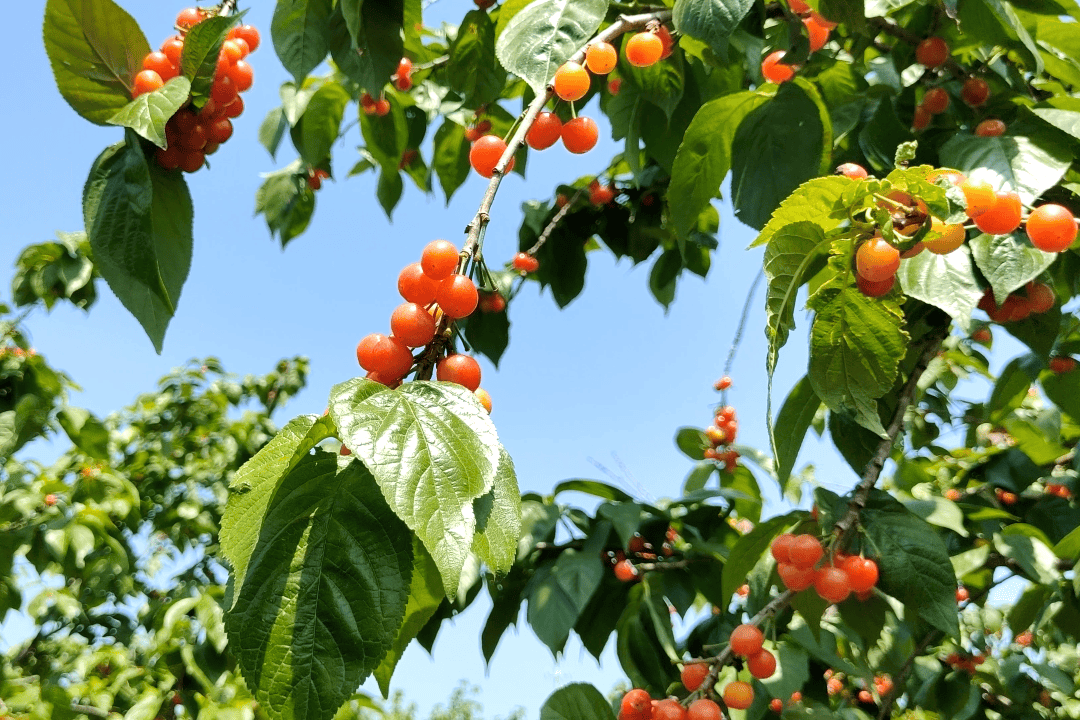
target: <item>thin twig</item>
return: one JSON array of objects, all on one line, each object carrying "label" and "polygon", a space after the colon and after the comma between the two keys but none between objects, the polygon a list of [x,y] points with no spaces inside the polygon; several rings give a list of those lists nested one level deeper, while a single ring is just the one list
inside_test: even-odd
[{"label": "thin twig", "polygon": [[230,15],[236,12],[237,0],[225,0],[222,4],[219,11],[219,15]]},{"label": "thin twig", "polygon": [[559,210],[544,229],[533,246],[525,252],[529,255],[534,256],[547,241],[560,221],[565,217],[587,190],[583,188],[577,191]]},{"label": "thin twig", "polygon": [[[752,283],[742,309],[740,320],[729,351],[723,370],[723,376],[730,376],[736,355],[741,342],[748,318],[750,308],[758,286],[764,275],[764,269],[758,271],[758,273]],[[726,405],[727,388],[722,391],[721,400],[722,404]]]}]

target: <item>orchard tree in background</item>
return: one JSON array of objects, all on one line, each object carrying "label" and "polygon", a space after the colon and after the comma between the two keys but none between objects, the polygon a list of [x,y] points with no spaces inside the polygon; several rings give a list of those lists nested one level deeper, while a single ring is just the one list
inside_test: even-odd
[{"label": "orchard tree in background", "polygon": [[[273,158],[288,135],[299,159],[268,176],[254,199],[272,234],[296,253],[323,181],[377,172],[377,198],[389,216],[408,181],[449,198],[473,171],[491,180],[461,244],[432,240],[400,274],[390,333],[361,338],[356,356],[366,375],[331,387],[327,414],[299,416],[278,429],[269,415],[304,383],[305,361],[286,360],[264,378],[231,379],[211,360],[178,371],[131,408],[101,421],[65,401],[70,382],[24,343],[23,316],[7,316],[0,367],[0,454],[5,461],[0,513],[4,610],[18,608],[29,585],[11,574],[16,562],[56,582],[29,602],[36,636],[4,657],[0,709],[12,717],[347,718],[375,705],[356,690],[372,674],[388,694],[396,662],[413,640],[430,649],[442,624],[486,590],[494,602],[480,640],[489,661],[504,631],[521,616],[555,654],[574,632],[595,657],[612,641],[633,689],[612,701],[585,683],[559,688],[540,715],[602,720],[718,720],[722,718],[1080,718],[1080,509],[1076,505],[1080,400],[1077,233],[1080,139],[1080,8],[1071,0],[904,2],[680,0],[665,5],[585,0],[477,2],[456,27],[424,28],[420,0],[278,0],[269,30],[245,26],[233,3],[180,11],[174,35],[153,51],[132,19],[109,0],[47,0],[43,36],[61,94],[85,120],[126,128],[91,167],[83,198],[85,229],[22,252],[12,293],[16,306],[92,305],[100,276],[160,346],[186,277],[193,241],[187,180],[230,135],[267,44],[293,76],[257,133]],[[715,200],[728,174],[736,217],[761,233],[769,385],[805,285],[810,318],[808,370],[770,417],[768,453],[740,445],[730,377],[717,382],[720,401],[708,428],[680,428],[675,441],[694,463],[679,498],[649,505],[598,481],[564,480],[547,495],[520,494],[511,459],[499,442],[474,353],[498,362],[509,341],[508,308],[524,283],[539,282],[562,308],[582,292],[590,251],[652,262],[648,289],[667,307],[684,270],[704,276],[718,247]],[[506,173],[527,175],[530,152],[589,153],[598,141],[597,104],[624,151],[523,207],[518,248],[485,247],[485,231]],[[762,518],[761,481],[799,502],[809,477],[794,470],[809,429],[829,437],[855,473],[848,494],[813,490],[813,510]],[[74,445],[50,467],[16,454],[29,439],[65,432]],[[1008,332],[1028,348],[992,377],[986,354],[996,332]],[[333,157],[336,140],[353,133],[358,118],[361,157]],[[1019,588],[1016,603],[990,602],[997,585]],[[953,393],[962,379],[985,400],[965,401]],[[588,510],[567,503],[568,492],[592,496]],[[691,628],[676,638],[673,615]]]}]

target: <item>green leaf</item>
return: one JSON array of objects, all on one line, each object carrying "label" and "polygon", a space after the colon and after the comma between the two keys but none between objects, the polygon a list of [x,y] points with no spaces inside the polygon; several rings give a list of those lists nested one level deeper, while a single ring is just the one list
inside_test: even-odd
[{"label": "green leaf", "polygon": [[391,112],[384,116],[367,115],[361,112],[360,117],[361,130],[367,149],[378,161],[381,167],[387,170],[397,171],[404,151],[408,146],[409,129],[403,110],[397,103],[391,103]]},{"label": "green leaf", "polygon": [[283,247],[291,240],[306,230],[314,210],[315,200],[314,193],[300,175],[300,161],[298,160],[280,171],[266,175],[264,182],[256,192],[256,214],[263,214],[272,235],[277,234]]},{"label": "green leaf", "polygon": [[879,587],[886,593],[903,602],[909,611],[948,635],[957,636],[958,628],[955,597],[956,581],[945,545],[933,527],[898,504],[881,509],[868,509],[863,511],[862,520],[870,547],[876,555],[880,574]]},{"label": "green leaf", "polygon": [[794,318],[795,304],[799,288],[809,279],[809,272],[816,262],[820,263],[829,244],[819,226],[809,221],[800,221],[785,225],[770,233],[770,239],[764,255],[763,265],[768,284],[766,300],[767,317],[766,334],[770,341],[767,363],[770,374],[775,368],[780,348],[785,344],[791,329],[795,327]]},{"label": "green leaf", "polygon": [[139,321],[159,353],[167,325],[175,311],[176,303],[190,266],[192,243],[192,205],[185,181],[179,172],[164,171],[155,163],[148,165],[136,138],[129,132],[126,142],[109,147],[95,160],[84,188],[83,199],[84,222],[97,268],[119,299]]},{"label": "green leaf", "polygon": [[493,573],[504,574],[510,570],[516,558],[522,523],[521,498],[512,460],[504,447],[499,447],[499,462],[492,489],[476,500],[473,505],[476,522],[476,530],[472,550]]},{"label": "green leaf", "polygon": [[950,558],[956,577],[962,582],[964,577],[970,573],[977,571],[983,568],[990,554],[991,548],[988,544],[955,555]]},{"label": "green leaf", "polygon": [[318,167],[329,161],[333,144],[337,141],[345,111],[351,100],[349,93],[343,86],[335,82],[328,82],[319,87],[307,104],[298,126],[300,139],[298,150],[301,158],[310,166]]},{"label": "green leaf", "polygon": [[433,156],[432,165],[443,189],[448,206],[453,193],[467,180],[471,168],[469,158],[470,146],[465,136],[465,128],[447,118],[435,133],[433,144]]},{"label": "green leaf", "polygon": [[994,546],[1004,555],[1017,563],[1030,581],[1053,587],[1060,579],[1060,574],[1052,570],[1057,560],[1053,550],[1039,538],[1023,534],[1023,529],[1013,525],[994,535]]},{"label": "green leaf", "polygon": [[1077,527],[1056,544],[1053,549],[1056,556],[1062,559],[1070,560],[1075,558],[1080,557],[1080,527]]},{"label": "green leaf", "polygon": [[110,0],[46,0],[43,32],[45,47],[60,94],[77,113],[91,122],[104,126],[131,101],[134,77],[142,69],[141,62],[150,49],[145,37],[134,18]]},{"label": "green leaf", "polygon": [[376,195],[387,216],[388,220],[392,220],[392,213],[403,193],[403,182],[400,171],[383,166],[380,170],[376,191]]},{"label": "green leaf", "polygon": [[986,409],[989,413],[989,419],[996,424],[1001,422],[1023,403],[1031,384],[1031,378],[1025,370],[1021,358],[1014,358],[1002,369],[991,393]]},{"label": "green leaf", "polygon": [[964,2],[959,8],[959,19],[965,28],[965,32],[972,33],[974,37],[985,38],[987,42],[997,43],[1008,40],[1013,42],[1006,43],[1021,52],[1026,61],[1036,73],[1043,73],[1043,64],[1038,48],[1024,24],[1015,12],[1013,4],[1002,0],[975,0],[971,2]]},{"label": "green leaf", "polygon": [[722,596],[729,599],[733,597],[738,588],[745,583],[749,573],[768,551],[774,539],[795,524],[797,520],[792,518],[790,514],[775,517],[757,525],[748,533],[737,540],[724,565],[722,577]]},{"label": "green leaf", "polygon": [[463,567],[472,550],[475,530],[474,501],[493,488],[502,452],[493,423],[471,392],[452,383],[411,382],[394,391],[372,391],[373,381],[358,379],[334,386],[330,396],[330,415],[338,427],[343,441],[370,469],[395,513],[419,536],[439,567],[447,597],[455,596]]},{"label": "green leaf", "polygon": [[768,100],[768,96],[762,93],[745,91],[724,96],[706,103],[700,107],[686,131],[675,158],[667,199],[676,232],[687,238],[695,228],[700,214],[719,193],[720,187],[731,166],[731,149],[736,130],[744,117]]},{"label": "green leaf", "polygon": [[277,107],[270,111],[261,124],[258,133],[259,141],[268,151],[272,159],[276,159],[276,153],[289,125],[282,107]]},{"label": "green leaf", "polygon": [[385,85],[396,70],[404,52],[404,43],[401,34],[404,17],[404,5],[402,0],[384,0],[380,2],[364,2],[360,0],[345,0],[340,7],[351,38],[358,53],[356,57],[359,62],[360,84],[373,93]]},{"label": "green leaf", "polygon": [[806,433],[813,421],[822,402],[814,390],[809,377],[805,375],[792,389],[776,417],[774,432],[777,438],[776,453],[778,481],[782,491],[786,493],[789,478],[797,458]]},{"label": "green leaf", "polygon": [[1030,205],[1044,192],[1059,182],[1073,159],[1072,153],[1066,148],[1058,146],[1050,137],[1033,138],[1018,136],[981,137],[957,133],[940,148],[940,159],[942,166],[960,170],[973,180],[985,180],[998,189],[1016,191],[1024,204]]},{"label": "green leaf", "polygon": [[844,193],[852,189],[857,181],[841,176],[815,178],[805,183],[784,200],[750,247],[755,247],[767,244],[778,230],[793,223],[804,221],[809,222],[819,227],[826,234],[848,220],[848,208],[842,197]]},{"label": "green leaf", "polygon": [[108,120],[109,124],[130,128],[147,140],[162,148],[166,148],[165,126],[168,120],[187,102],[190,89],[190,82],[185,77],[176,77],[169,80],[163,87],[149,93],[145,93],[132,101]]},{"label": "green leaf", "polygon": [[607,699],[593,686],[587,683],[571,683],[558,689],[545,701],[540,710],[540,720],[615,720],[615,716]]},{"label": "green leaf", "polygon": [[728,38],[753,6],[752,0],[676,0],[673,12],[673,22],[676,30],[680,33],[700,40],[710,46],[714,53],[722,54],[727,45]]},{"label": "green leaf", "polygon": [[1009,322],[1003,326],[1009,333],[1022,342],[1037,356],[1045,362],[1048,361],[1054,349],[1061,326],[1062,314],[1060,306],[1056,306],[1043,313],[1030,315],[1025,320]]},{"label": "green leaf", "polygon": [[496,61],[495,48],[495,27],[486,11],[475,8],[467,13],[458,28],[458,34],[450,46],[446,74],[450,88],[462,97],[467,107],[476,107],[497,100],[506,82],[506,73]]},{"label": "green leaf", "polygon": [[528,602],[527,619],[539,639],[555,654],[562,650],[574,625],[601,583],[605,569],[600,555],[607,537],[606,533],[592,535],[580,551],[572,548],[564,550],[553,563],[546,563],[539,566],[525,590]]},{"label": "green leaf", "polygon": [[629,81],[638,91],[640,97],[661,109],[669,122],[675,109],[682,100],[685,82],[684,73],[684,65],[681,54],[674,54],[665,60],[646,67],[638,67],[631,64],[626,57],[626,46],[624,45],[619,61],[619,72],[625,81]]},{"label": "green leaf", "polygon": [[694,427],[683,427],[678,429],[675,439],[676,446],[691,460],[699,461],[703,459],[705,449],[712,447],[711,442],[702,430]]},{"label": "green leaf", "polygon": [[663,252],[657,259],[650,273],[649,286],[654,298],[667,309],[675,298],[675,291],[678,278],[683,268],[682,256],[678,249],[671,249]]},{"label": "green leaf", "polygon": [[632,497],[618,488],[599,481],[583,479],[572,479],[559,482],[552,491],[551,498],[553,499],[563,492],[574,491],[584,493],[607,500],[621,503],[632,502]]},{"label": "green leaf", "polygon": [[282,64],[293,75],[298,87],[310,72],[323,62],[329,51],[327,38],[330,34],[330,20],[333,10],[333,0],[277,0],[271,25],[271,37],[276,52]]},{"label": "green leaf", "polygon": [[[393,643],[406,611],[413,561],[409,531],[390,509],[363,463],[354,460],[339,468],[337,455],[316,449],[313,455],[305,455],[279,479],[271,475],[251,479],[257,483],[246,495],[233,495],[225,512],[235,518],[234,530],[257,537],[233,606],[226,616],[230,647],[262,708],[271,718],[329,720],[380,662]],[[265,513],[252,512],[249,506],[265,504]]]},{"label": "green leaf", "polygon": [[537,95],[546,93],[546,87],[558,68],[585,45],[595,34],[605,16],[609,4],[608,0],[535,0],[515,15],[498,38],[495,53],[505,69],[525,80]]},{"label": "green leaf", "polygon": [[641,583],[637,583],[631,590],[630,597],[618,622],[616,632],[617,644],[616,649],[620,664],[634,687],[647,689],[652,695],[663,695],[671,683],[677,681],[679,676],[676,666],[668,660],[656,631],[649,609],[645,605],[646,601]]},{"label": "green leaf", "polygon": [[509,342],[509,336],[510,324],[507,312],[473,312],[464,323],[464,332],[465,338],[472,349],[488,357],[496,367]]},{"label": "green leaf", "polygon": [[947,499],[940,497],[931,497],[926,499],[915,499],[905,500],[903,503],[906,508],[930,524],[949,529],[963,537],[967,537],[969,533],[964,527],[964,515],[957,504]]},{"label": "green leaf", "polygon": [[69,406],[64,406],[58,414],[57,419],[61,426],[75,445],[81,450],[92,457],[101,460],[109,460],[109,433],[107,428],[92,414],[88,410]]},{"label": "green leaf", "polygon": [[1060,408],[1062,412],[1069,416],[1076,422],[1080,423],[1080,373],[1075,372],[1065,373],[1056,373],[1045,371],[1038,376],[1040,383],[1047,398]]},{"label": "green leaf", "polygon": [[821,100],[810,84],[792,82],[781,85],[774,98],[746,115],[736,131],[732,147],[732,198],[738,220],[757,229],[764,228],[774,210],[802,183],[824,172],[823,165],[830,160],[831,130],[822,120]]},{"label": "green leaf", "polygon": [[404,619],[388,651],[373,673],[384,696],[389,698],[390,680],[397,665],[408,646],[440,606],[443,598],[441,577],[438,568],[419,540],[414,537],[412,542],[413,564],[407,602],[404,613]]},{"label": "green leaf", "polygon": [[1028,242],[1018,240],[1016,235],[993,235],[981,234],[968,241],[976,264],[990,284],[996,298],[1000,304],[1012,292],[1038,276],[1050,266],[1057,257],[1057,253],[1048,253],[1032,247]]},{"label": "green leaf", "polygon": [[897,276],[905,294],[939,308],[949,314],[966,333],[970,330],[971,314],[981,299],[983,292],[976,279],[969,249],[966,245],[944,255],[923,251],[914,257],[902,260]]},{"label": "green leaf", "polygon": [[181,74],[190,81],[193,103],[196,108],[201,108],[209,98],[216,72],[221,48],[229,32],[238,22],[244,13],[237,15],[220,15],[204,19],[191,28],[186,34],[181,59]]},{"label": "green leaf", "polygon": [[809,373],[815,392],[830,409],[836,412],[850,412],[860,425],[884,437],[884,431],[878,414],[876,401],[892,388],[900,359],[904,356],[908,340],[904,327],[904,317],[897,300],[889,298],[869,298],[857,289],[850,279],[852,273],[850,259],[844,255],[836,255],[829,261],[835,275],[810,297],[808,304],[816,313],[811,331]]}]

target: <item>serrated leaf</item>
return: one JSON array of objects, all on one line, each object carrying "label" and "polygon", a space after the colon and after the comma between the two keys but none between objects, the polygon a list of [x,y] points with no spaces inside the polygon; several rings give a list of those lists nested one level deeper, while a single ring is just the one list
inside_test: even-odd
[{"label": "serrated leaf", "polygon": [[714,53],[721,54],[726,47],[728,38],[753,6],[752,0],[676,0],[673,10],[673,22],[676,30],[680,33],[697,39],[709,45]]},{"label": "serrated leaf", "polygon": [[972,312],[977,306],[983,294],[974,273],[970,252],[967,246],[961,247],[943,256],[925,250],[914,257],[902,260],[897,276],[904,294],[940,308],[949,314],[965,332],[970,330]]},{"label": "serrated leaf", "polygon": [[394,391],[370,393],[373,381],[358,379],[334,386],[330,396],[330,415],[338,427],[343,442],[368,466],[393,510],[418,535],[439,566],[447,598],[456,595],[462,569],[472,550],[476,524],[472,503],[492,489],[499,466],[501,447],[491,420],[469,391],[451,383],[411,382]]},{"label": "serrated leaf", "polygon": [[[645,67],[634,66],[626,58],[626,45],[624,44],[619,60],[619,74],[636,88],[639,96],[662,110],[669,122],[675,109],[683,98],[685,81],[683,60],[681,54],[673,54],[662,62],[657,62]],[[636,126],[632,125],[631,130],[637,130]]]},{"label": "serrated leaf", "polygon": [[333,144],[337,141],[345,111],[352,99],[343,86],[335,82],[327,82],[320,86],[308,102],[298,125],[300,141],[298,149],[301,158],[309,165],[315,167],[321,166],[329,160]]},{"label": "serrated leaf", "polygon": [[721,184],[731,167],[731,149],[736,130],[745,116],[769,99],[764,93],[746,91],[721,97],[704,104],[698,110],[686,131],[675,158],[667,198],[675,231],[685,238],[695,229],[700,214],[719,192]]},{"label": "serrated leaf", "polygon": [[[225,515],[232,515],[235,532],[257,537],[232,609],[226,616],[229,645],[261,707],[271,718],[329,720],[378,664],[392,644],[405,613],[412,569],[411,534],[385,502],[373,478],[361,462],[354,460],[339,468],[337,455],[316,449],[313,455],[306,454],[279,479],[271,474],[251,478],[256,484],[248,494],[231,496]],[[264,513],[251,512],[249,506],[266,504]]]},{"label": "serrated leaf", "polygon": [[305,77],[323,62],[329,51],[330,19],[333,12],[333,0],[278,0],[271,24],[271,37],[276,52],[282,64],[293,76],[297,85],[301,85]]},{"label": "serrated leaf", "polygon": [[767,363],[770,375],[776,365],[779,350],[786,342],[790,331],[794,326],[794,309],[799,288],[809,279],[808,272],[816,261],[821,261],[829,245],[820,226],[808,221],[800,221],[785,225],[771,232],[769,243],[764,255],[763,265],[768,284],[766,299],[767,319],[766,334],[770,341]]},{"label": "serrated leaf", "polygon": [[903,504],[909,510],[930,524],[949,529],[963,537],[967,537],[969,533],[964,527],[964,516],[959,507],[953,501],[939,497],[931,497],[926,499],[915,499],[905,500]]},{"label": "serrated leaf", "polygon": [[435,133],[433,144],[433,156],[432,165],[443,189],[448,205],[453,194],[467,179],[471,168],[469,158],[470,145],[465,137],[465,128],[447,118]]},{"label": "serrated leaf", "polygon": [[506,73],[496,61],[495,48],[495,27],[486,11],[475,8],[466,14],[458,28],[458,34],[450,46],[446,74],[450,88],[460,95],[467,107],[476,107],[493,101],[498,98],[506,82]]},{"label": "serrated leaf", "polygon": [[165,126],[168,120],[187,102],[190,89],[190,82],[184,77],[171,78],[162,88],[149,93],[145,93],[132,101],[108,120],[109,124],[130,128],[147,140],[162,148],[166,148]]},{"label": "serrated leaf", "polygon": [[209,97],[216,73],[221,47],[230,31],[239,21],[246,11],[237,15],[220,15],[205,19],[193,26],[185,35],[180,68],[181,74],[190,81],[193,103],[196,108],[201,108]]},{"label": "serrated leaf", "polygon": [[505,69],[526,81],[536,94],[542,94],[558,68],[587,43],[595,34],[605,16],[610,0],[536,0],[515,15],[497,40],[496,55]]},{"label": "serrated leaf", "polygon": [[1029,205],[1044,192],[1059,182],[1073,159],[1073,155],[1067,148],[1061,147],[1048,137],[1033,138],[1018,136],[981,137],[957,133],[940,148],[941,166],[959,169],[973,180],[985,180],[999,190],[1012,190],[1018,193],[1023,203]]},{"label": "serrated leaf", "polygon": [[110,0],[48,0],[46,4],[43,33],[45,47],[59,91],[65,100],[78,114],[93,123],[104,125],[130,102],[135,75],[142,69],[141,62],[150,49],[145,37],[134,18]]},{"label": "serrated leaf", "polygon": [[1057,257],[1057,253],[1047,253],[1017,239],[1016,235],[993,235],[981,234],[968,241],[976,264],[990,284],[996,298],[1000,304],[1011,293],[1039,275],[1050,266]]},{"label": "serrated leaf", "polygon": [[806,433],[821,406],[821,401],[815,392],[808,376],[804,376],[791,390],[777,416],[774,429],[777,440],[776,448],[777,476],[782,492],[786,493],[789,478],[797,458]]},{"label": "serrated leaf", "polygon": [[600,556],[606,537],[606,532],[604,538],[598,534],[590,537],[580,551],[572,548],[564,550],[553,563],[540,564],[525,590],[528,605],[527,610],[528,621],[539,639],[555,654],[562,650],[574,625],[601,583],[605,569]]},{"label": "serrated leaf", "polygon": [[854,186],[855,181],[842,176],[832,176],[815,178],[803,184],[783,201],[774,213],[766,226],[750,246],[755,247],[768,243],[776,232],[787,225],[802,221],[810,222],[818,226],[824,234],[836,228],[848,219],[846,206],[842,201],[842,196]]},{"label": "serrated leaf", "polygon": [[306,230],[314,210],[315,200],[314,194],[308,185],[299,177],[300,161],[298,160],[289,166],[279,171],[267,175],[263,183],[256,192],[256,214],[263,214],[272,236],[277,234],[283,247],[290,241]]},{"label": "serrated leaf", "polygon": [[558,689],[545,701],[540,710],[540,720],[615,720],[615,716],[607,699],[591,684],[583,683],[572,683]]},{"label": "serrated leaf", "polygon": [[404,6],[402,0],[383,0],[379,2],[364,2],[360,0],[346,0],[341,7],[354,46],[358,51],[356,56],[359,61],[360,85],[374,93],[389,81],[404,53],[404,44],[401,33],[404,16]]},{"label": "serrated leaf", "polygon": [[492,488],[474,502],[473,508],[476,519],[476,530],[472,550],[493,573],[504,574],[510,570],[516,557],[522,525],[520,493],[512,460],[504,448],[500,446],[499,463]]},{"label": "serrated leaf", "polygon": [[768,551],[773,540],[783,532],[794,525],[796,521],[789,514],[772,518],[755,526],[751,531],[737,540],[724,565],[722,579],[722,597],[731,599],[739,587],[745,583],[750,572],[758,562]]}]

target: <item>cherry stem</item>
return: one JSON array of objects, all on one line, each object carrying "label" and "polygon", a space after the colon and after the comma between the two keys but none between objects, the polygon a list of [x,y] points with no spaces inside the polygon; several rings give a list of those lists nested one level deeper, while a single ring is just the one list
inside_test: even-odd
[{"label": "cherry stem", "polygon": [[565,217],[577,202],[584,194],[587,191],[583,188],[577,191],[553,217],[536,241],[526,252],[529,256],[534,256],[539,250],[549,239],[558,223]]}]

